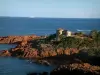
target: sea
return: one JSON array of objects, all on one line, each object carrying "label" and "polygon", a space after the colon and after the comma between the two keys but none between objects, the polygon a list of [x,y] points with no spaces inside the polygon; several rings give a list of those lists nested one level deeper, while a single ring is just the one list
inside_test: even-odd
[{"label": "sea", "polygon": [[[78,18],[35,18],[19,17],[0,17],[0,36],[4,36],[17,35],[31,35],[33,34],[42,36],[43,35],[47,35],[54,34],[58,28],[62,28],[73,32],[79,32],[81,31],[85,33],[90,33],[91,30],[98,30],[99,32],[100,28],[100,19],[96,19],[95,17],[95,19],[85,18],[82,19]],[[34,72],[41,72],[45,71],[49,72],[53,70],[56,67],[52,66],[46,66],[34,63],[30,63],[32,62],[29,60],[22,59],[11,57],[0,57],[0,75],[27,75],[27,73]],[[12,48],[16,47],[14,46],[16,45],[10,44],[12,45],[4,44],[0,44],[0,50],[6,50]]]},{"label": "sea", "polygon": [[20,17],[22,18],[16,17],[1,17],[0,20],[0,36],[16,35],[29,35],[33,34],[40,35],[47,35],[52,34],[56,32],[56,29],[61,28],[72,31],[72,32],[83,31],[87,33],[88,32],[95,29],[96,30],[100,30],[100,19],[92,19],[86,18],[88,19],[82,18],[84,19],[80,18],[82,19],[76,18],[32,18]]}]

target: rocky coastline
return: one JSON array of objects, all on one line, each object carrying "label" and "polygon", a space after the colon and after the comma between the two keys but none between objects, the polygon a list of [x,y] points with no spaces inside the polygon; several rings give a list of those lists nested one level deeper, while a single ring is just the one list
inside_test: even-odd
[{"label": "rocky coastline", "polygon": [[39,36],[34,35],[31,35],[27,36],[10,36],[0,37],[0,44],[16,44],[16,47],[14,48],[12,48],[8,50],[4,50],[0,51],[0,56],[17,56],[12,53],[19,51],[17,50],[22,51],[26,48],[26,49],[31,48],[30,45],[30,43],[28,43],[29,41],[40,38]]},{"label": "rocky coastline", "polygon": [[34,45],[34,47],[37,43],[33,40],[41,39],[42,37],[34,35],[30,35],[32,36],[14,36],[0,37],[0,44],[14,44],[18,45],[14,48],[9,49],[11,50],[4,50],[0,52],[0,56],[9,56],[10,55],[15,57],[30,58],[39,58],[37,57],[41,58],[53,56],[64,54],[69,55],[76,53],[80,52],[78,51],[80,50],[73,48],[75,49],[72,48],[64,50],[61,48],[57,49],[57,51],[54,51],[51,46],[47,45],[48,46],[42,46],[44,47],[40,46],[42,47],[42,51],[41,49],[40,51],[36,48],[31,47]]},{"label": "rocky coastline", "polygon": [[[44,38],[44,37],[33,35],[29,35],[31,36],[12,36],[0,37],[0,44],[14,44],[18,45],[14,48],[12,48],[8,50],[4,50],[0,51],[0,56],[9,56],[22,58],[29,59],[33,60],[36,59],[36,63],[38,63],[49,66],[50,65],[54,65],[59,66],[51,72],[50,75],[67,75],[65,74],[72,75],[76,74],[79,75],[100,75],[100,66],[98,65],[95,66],[95,64],[91,64],[92,60],[88,60],[88,58],[85,58],[89,61],[84,61],[84,59],[79,59],[81,58],[76,55],[81,52],[78,48],[67,48],[65,49],[59,48],[55,51],[56,50],[53,50],[52,46],[47,44],[41,44],[41,47],[39,47],[40,45],[38,47],[37,42],[38,44],[37,40],[43,38]],[[27,74],[30,75],[37,75],[37,73],[29,73],[31,74]],[[47,75],[46,71],[45,73],[39,75]]]}]

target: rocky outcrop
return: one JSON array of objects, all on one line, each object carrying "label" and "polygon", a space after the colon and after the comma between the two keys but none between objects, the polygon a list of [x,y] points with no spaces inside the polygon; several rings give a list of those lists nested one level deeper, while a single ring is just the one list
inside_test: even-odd
[{"label": "rocky outcrop", "polygon": [[[12,36],[0,37],[0,43],[7,44],[14,44],[12,43],[17,44],[16,48],[11,49],[7,52],[10,52],[11,56],[21,57],[28,58],[33,58],[34,57],[35,58],[40,57],[41,58],[53,56],[65,54],[68,55],[70,55],[78,52],[78,50],[76,49],[71,49],[73,48],[62,50],[64,49],[60,48],[56,50],[54,50],[53,46],[49,44],[42,44],[40,45],[40,49],[36,48],[38,47],[36,46],[35,45],[37,45],[37,40],[33,41],[35,39],[37,39],[42,38],[40,36],[32,35],[28,36]],[[4,54],[5,56],[5,53],[1,51],[2,56]],[[30,44],[32,43],[32,45]],[[31,46],[33,45],[35,46]]]},{"label": "rocky outcrop", "polygon": [[18,45],[14,48],[9,49],[11,50],[6,50],[0,51],[0,56],[10,56],[23,57],[28,58],[26,57],[30,58],[33,57],[37,57],[37,49],[34,49],[34,51],[30,45],[29,41],[40,38],[40,36],[32,35],[28,36],[10,36],[4,37],[0,37],[0,43],[3,44],[1,43],[6,44],[16,44]]},{"label": "rocky outcrop", "polygon": [[30,43],[23,45],[21,44],[17,46],[15,46],[17,47],[10,50],[11,56],[19,57],[28,58],[42,58],[52,56],[56,56],[57,55],[56,51],[51,49],[52,48],[47,47],[49,48],[45,48],[39,51],[38,49],[34,48],[32,48],[31,43]]},{"label": "rocky outcrop", "polygon": [[79,53],[79,50],[76,48],[68,48],[64,50],[64,54],[69,55],[71,55]]},{"label": "rocky outcrop", "polygon": [[100,67],[98,66],[93,66],[87,63],[80,63],[82,64],[76,63],[72,63],[74,64],[69,64],[61,65],[52,71],[50,75],[100,75]]},{"label": "rocky outcrop", "polygon": [[11,56],[11,53],[7,50],[4,50],[0,51],[0,56]]},{"label": "rocky outcrop", "polygon": [[40,54],[39,54],[41,58],[53,56],[56,56],[57,54],[55,51],[51,50],[44,50],[40,51]]},{"label": "rocky outcrop", "polygon": [[[52,46],[48,45],[46,47],[46,45],[42,47],[41,46],[41,50],[39,50],[36,48],[32,48],[32,46],[30,42],[26,41],[21,41],[21,43],[19,43],[16,47],[9,50],[7,51],[9,52],[11,56],[17,57],[28,58],[41,58],[54,56],[59,55],[64,55],[62,54],[69,55],[74,54],[78,52],[80,50],[76,49],[72,49],[72,48],[64,50],[61,48],[60,48],[56,50],[53,49]],[[4,54],[6,53],[1,51],[1,54],[4,55],[6,55]]]},{"label": "rocky outcrop", "polygon": [[50,66],[51,64],[49,61],[45,60],[38,60],[33,63],[41,64],[46,66]]},{"label": "rocky outcrop", "polygon": [[0,37],[0,43],[3,44],[1,43],[5,44],[18,43],[23,41],[23,42],[31,40],[35,38],[39,38],[40,37],[35,35],[31,35],[29,36],[12,36]]},{"label": "rocky outcrop", "polygon": [[18,45],[17,47],[10,50],[11,56],[17,57],[28,58],[38,58],[38,53],[39,53],[37,49],[31,47],[31,44],[27,44],[23,46],[22,45]]},{"label": "rocky outcrop", "polygon": [[47,57],[59,55],[64,55],[62,54],[67,55],[72,55],[78,53],[80,51],[78,49],[70,48],[68,50],[68,48],[64,50],[61,48],[60,48],[56,50],[52,50],[54,49],[48,47],[46,48],[42,48],[44,49],[40,51],[40,56],[43,57]]},{"label": "rocky outcrop", "polygon": [[17,47],[10,50],[10,52],[12,56],[16,56],[17,57],[18,56],[26,58],[41,58],[54,56],[66,54],[64,55],[71,55],[79,52],[79,50],[77,49],[72,49],[72,48],[64,50],[61,49],[53,50],[54,49],[50,46],[43,48],[40,50],[39,50],[36,48],[32,48],[31,44],[30,43],[26,44],[21,44],[17,46]]}]

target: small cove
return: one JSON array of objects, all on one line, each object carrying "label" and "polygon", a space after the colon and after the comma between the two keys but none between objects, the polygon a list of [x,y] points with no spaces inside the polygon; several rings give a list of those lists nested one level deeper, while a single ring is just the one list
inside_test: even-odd
[{"label": "small cove", "polygon": [[[35,63],[31,63],[31,61],[17,58],[11,57],[0,57],[0,75],[27,75],[27,73],[36,72],[38,73],[43,72],[49,72],[53,70],[54,68],[54,66],[48,66],[40,65]],[[0,44],[0,50],[6,50],[12,48],[13,48],[17,45],[9,44],[11,45],[7,44]]]},{"label": "small cove", "polygon": [[0,50],[7,50],[11,48],[15,48],[17,46],[14,44],[0,44]]}]

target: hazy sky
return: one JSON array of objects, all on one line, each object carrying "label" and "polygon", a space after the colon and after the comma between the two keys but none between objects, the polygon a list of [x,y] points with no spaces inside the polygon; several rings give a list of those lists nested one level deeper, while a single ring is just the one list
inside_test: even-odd
[{"label": "hazy sky", "polygon": [[19,17],[52,17],[67,18],[100,18],[100,0],[0,0],[0,16],[4,16]]}]

